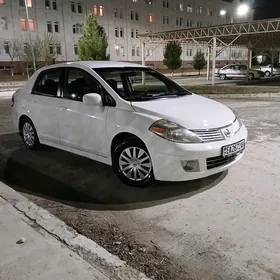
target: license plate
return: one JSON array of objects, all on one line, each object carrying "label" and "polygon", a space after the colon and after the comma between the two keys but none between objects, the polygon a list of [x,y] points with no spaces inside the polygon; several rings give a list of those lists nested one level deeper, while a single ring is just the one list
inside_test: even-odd
[{"label": "license plate", "polygon": [[224,146],[222,148],[222,156],[225,157],[231,156],[241,152],[245,149],[245,140],[242,140],[238,142],[230,145]]}]

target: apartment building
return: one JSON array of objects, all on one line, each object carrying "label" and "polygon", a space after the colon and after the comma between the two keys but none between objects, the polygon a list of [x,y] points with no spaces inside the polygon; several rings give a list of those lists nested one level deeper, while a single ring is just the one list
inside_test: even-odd
[{"label": "apartment building", "polygon": [[[104,27],[108,37],[109,49],[111,60],[141,62],[141,46],[137,35],[142,33],[176,29],[201,27],[228,23],[238,20],[232,17],[238,1],[228,2],[220,0],[104,0],[26,0],[29,14],[29,26],[33,40],[38,36],[43,36],[46,32],[53,33],[59,43],[55,46],[50,46],[57,54],[56,61],[70,61],[77,60],[77,45],[85,15],[91,11],[97,16],[99,24]],[[21,38],[23,44],[29,40],[28,29],[24,0],[0,0],[0,65],[5,65],[11,60],[5,50],[5,45],[14,38]],[[164,46],[160,46],[154,50],[154,45],[147,45],[146,52],[148,63],[157,67],[162,67],[163,54]],[[227,50],[220,55],[219,60],[244,60],[248,51],[243,49]],[[182,58],[185,63],[191,63],[193,57],[198,50],[205,50],[194,44],[184,44]],[[223,17],[220,13],[221,9],[227,12]]]}]

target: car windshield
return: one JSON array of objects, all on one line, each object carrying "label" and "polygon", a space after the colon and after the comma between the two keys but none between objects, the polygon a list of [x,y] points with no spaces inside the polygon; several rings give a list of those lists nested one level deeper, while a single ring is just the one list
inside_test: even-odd
[{"label": "car windshield", "polygon": [[145,101],[153,99],[166,98],[176,98],[182,96],[188,95],[192,94],[185,89],[163,75],[149,68],[138,67],[127,67],[125,68],[97,68],[93,70],[104,79],[119,96],[128,101]]}]

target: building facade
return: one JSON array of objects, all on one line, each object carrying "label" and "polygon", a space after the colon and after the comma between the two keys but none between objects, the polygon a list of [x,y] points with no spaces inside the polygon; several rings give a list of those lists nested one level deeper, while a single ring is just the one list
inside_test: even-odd
[{"label": "building facade", "polygon": [[[100,25],[104,26],[108,39],[111,60],[141,62],[141,46],[137,35],[141,33],[162,31],[166,30],[201,27],[229,23],[242,19],[233,18],[238,0],[230,2],[219,0],[103,0],[26,0],[29,14],[29,25],[32,39],[36,40],[37,36],[43,36],[47,33],[52,33],[55,37],[57,42],[56,46],[50,46],[57,53],[55,61],[70,61],[77,60],[77,46],[84,18],[87,13],[93,12],[96,16]],[[0,0],[0,64],[4,65],[10,62],[10,57],[6,52],[5,45],[15,38],[20,39],[24,45],[29,39],[28,28],[24,0]],[[158,68],[162,67],[164,46],[160,46],[154,50],[154,46],[146,46],[146,54],[148,63]],[[217,60],[244,60],[247,54],[247,50],[241,49],[225,50]],[[182,58],[186,67],[190,64],[195,54],[198,50],[206,51],[199,46],[189,44],[182,46],[183,50]],[[222,17],[220,10],[227,11]]]}]

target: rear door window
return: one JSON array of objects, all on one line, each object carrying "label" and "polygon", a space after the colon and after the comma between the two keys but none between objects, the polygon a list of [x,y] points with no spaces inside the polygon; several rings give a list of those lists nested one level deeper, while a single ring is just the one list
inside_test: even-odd
[{"label": "rear door window", "polygon": [[62,73],[62,69],[60,68],[56,68],[54,69],[46,70],[41,73],[37,79],[37,80],[33,89],[33,94],[46,96],[55,97],[59,97],[61,88],[60,88]]}]

